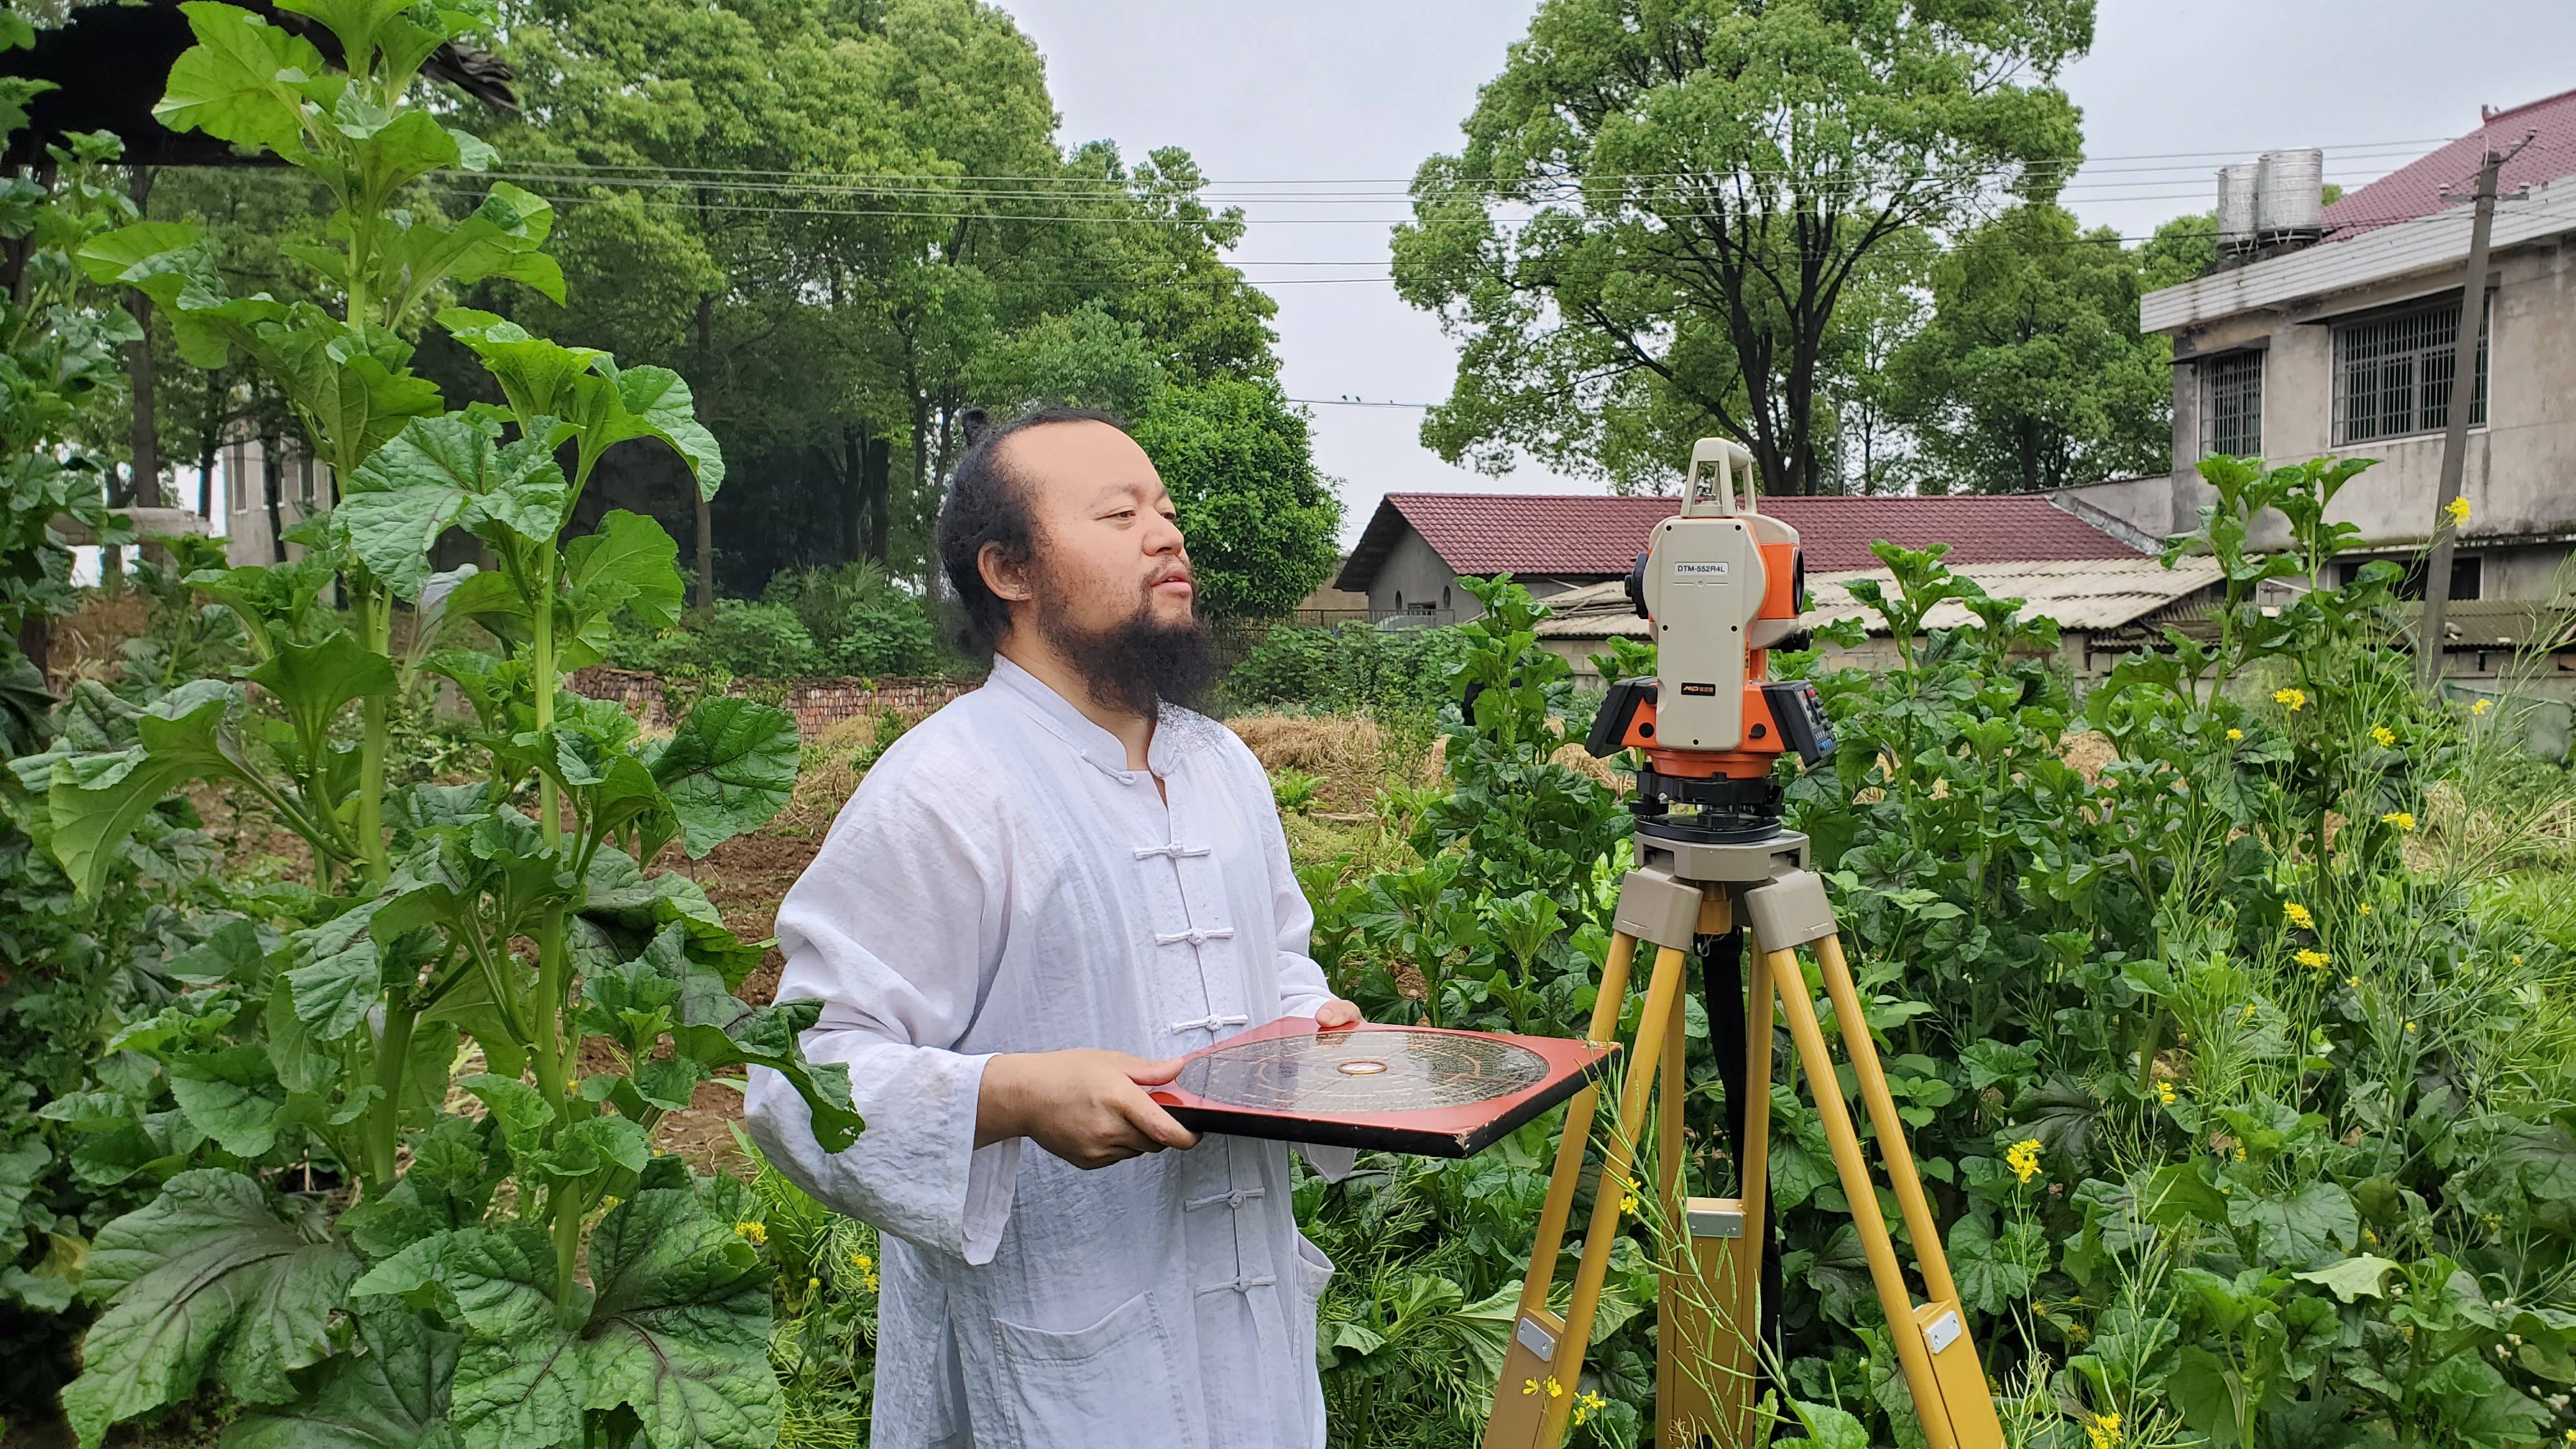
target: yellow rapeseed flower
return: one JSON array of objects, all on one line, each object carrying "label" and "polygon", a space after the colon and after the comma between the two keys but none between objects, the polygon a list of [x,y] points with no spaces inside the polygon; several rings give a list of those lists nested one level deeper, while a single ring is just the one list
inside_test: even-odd
[{"label": "yellow rapeseed flower", "polygon": [[2294,958],[2299,964],[2314,969],[2323,969],[2331,963],[2331,954],[2311,948],[2305,948],[2295,953]]},{"label": "yellow rapeseed flower", "polygon": [[2463,525],[2469,520],[2471,513],[2471,504],[2463,497],[2456,497],[2444,506],[2445,516],[2454,527]]},{"label": "yellow rapeseed flower", "polygon": [[2169,1105],[2175,1102],[2177,1097],[2176,1090],[2170,1081],[2159,1080],[2156,1084],[2156,1092],[2161,1103]]},{"label": "yellow rapeseed flower", "polygon": [[2019,1182],[2026,1184],[2039,1172],[2041,1144],[2035,1137],[2017,1142],[2006,1151],[2006,1165],[2015,1173]]},{"label": "yellow rapeseed flower", "polygon": [[2090,1449],[2116,1449],[2125,1442],[2122,1418],[2117,1414],[2095,1414],[2086,1426],[2086,1431],[2090,1444]]},{"label": "yellow rapeseed flower", "polygon": [[1573,1407],[1571,1417],[1574,1424],[1579,1426],[1587,1421],[1591,1414],[1606,1406],[1606,1400],[1598,1391],[1588,1391],[1578,1396]]},{"label": "yellow rapeseed flower", "polygon": [[2393,732],[2384,725],[2372,726],[2371,735],[2375,743],[2383,747],[2390,747],[2394,745],[2396,738]]},{"label": "yellow rapeseed flower", "polygon": [[1545,1389],[1550,1398],[1562,1397],[1565,1392],[1564,1387],[1558,1379],[1552,1375],[1545,1380]]},{"label": "yellow rapeseed flower", "polygon": [[2242,729],[2232,727],[2226,731],[2226,738],[2232,742],[2241,741],[2244,737]]},{"label": "yellow rapeseed flower", "polygon": [[2366,916],[2374,914],[2374,906],[2368,902],[2358,903],[2356,908],[2358,914]]},{"label": "yellow rapeseed flower", "polygon": [[2286,902],[2283,907],[2284,915],[2290,924],[2299,928],[2312,930],[2314,926],[2314,919],[2310,910],[2306,905],[2296,902]]},{"label": "yellow rapeseed flower", "polygon": [[1525,1378],[1522,1393],[1526,1396],[1533,1396],[1538,1392],[1539,1386],[1537,1380],[1533,1378]]},{"label": "yellow rapeseed flower", "polygon": [[764,1245],[766,1241],[766,1232],[764,1223],[755,1220],[738,1222],[734,1228],[735,1233],[755,1245]]},{"label": "yellow rapeseed flower", "polygon": [[2416,1032],[2417,1026],[2414,1021],[2408,1020],[2403,1023],[2403,1027],[2406,1032],[2411,1033]]},{"label": "yellow rapeseed flower", "polygon": [[[2470,710],[2471,716],[2482,716],[2491,710],[2493,706],[2493,700],[2489,698],[2481,698],[2471,703]],[[2570,1432],[2576,1435],[2576,1430]]]},{"label": "yellow rapeseed flower", "polygon": [[2392,811],[2384,813],[2380,818],[2382,823],[2391,825],[2401,832],[2410,832],[2416,828],[2416,819],[2410,811]]},{"label": "yellow rapeseed flower", "polygon": [[2276,691],[2273,697],[2276,703],[2280,704],[2290,711],[2295,712],[2303,708],[2308,701],[2308,697],[2303,690],[2293,687],[2284,687]]}]

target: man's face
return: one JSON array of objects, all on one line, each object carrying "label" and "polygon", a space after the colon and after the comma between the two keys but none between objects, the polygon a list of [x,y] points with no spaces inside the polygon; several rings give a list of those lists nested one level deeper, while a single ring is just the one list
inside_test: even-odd
[{"label": "man's face", "polygon": [[1187,553],[1170,496],[1145,451],[1118,429],[1092,421],[1033,427],[1006,440],[1003,462],[1024,487],[1035,527],[1032,583],[1039,587],[1031,602],[1049,614],[1042,623],[1086,634],[1104,633],[1142,618],[1164,628],[1185,628],[1193,622],[1194,592]]},{"label": "man's face", "polygon": [[1024,490],[1033,526],[1033,554],[1025,567],[1003,567],[988,554],[986,581],[1012,603],[1013,632],[1032,631],[1081,676],[1095,702],[1150,719],[1163,701],[1191,704],[1210,678],[1214,659],[1196,620],[1189,562],[1170,498],[1146,454],[1122,432],[1105,424],[1082,422],[1035,427],[1006,439],[1002,462]]}]

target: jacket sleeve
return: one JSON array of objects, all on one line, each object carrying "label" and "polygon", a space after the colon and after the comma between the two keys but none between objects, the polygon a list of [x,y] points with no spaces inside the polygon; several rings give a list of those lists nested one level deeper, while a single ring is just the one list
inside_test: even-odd
[{"label": "jacket sleeve", "polygon": [[980,1264],[992,1259],[1011,1207],[1021,1140],[974,1147],[979,1088],[988,1057],[954,1050],[973,1019],[1000,957],[1006,890],[995,851],[960,830],[955,795],[931,788],[932,762],[888,752],[841,813],[821,850],[781,904],[775,928],[786,959],[776,999],[820,999],[822,1014],[801,1041],[809,1061],[846,1063],[864,1130],[849,1150],[829,1155],[817,1144],[803,1099],[773,1071],[753,1069],[746,1094],[746,1128],[773,1165],[817,1200],[929,1251]]}]

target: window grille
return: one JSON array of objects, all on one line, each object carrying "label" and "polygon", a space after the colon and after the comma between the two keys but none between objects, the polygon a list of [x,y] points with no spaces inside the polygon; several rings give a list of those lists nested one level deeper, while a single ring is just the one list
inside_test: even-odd
[{"label": "window grille", "polygon": [[[2333,332],[2335,357],[2334,436],[2339,445],[2441,430],[2447,426],[2461,304],[2455,300],[2337,325]],[[2485,423],[2490,321],[2482,312],[2469,424]]]},{"label": "window grille", "polygon": [[2199,372],[2202,385],[2202,455],[2260,456],[2262,449],[2262,392],[2264,352],[2245,351],[2219,355],[2200,364]]}]

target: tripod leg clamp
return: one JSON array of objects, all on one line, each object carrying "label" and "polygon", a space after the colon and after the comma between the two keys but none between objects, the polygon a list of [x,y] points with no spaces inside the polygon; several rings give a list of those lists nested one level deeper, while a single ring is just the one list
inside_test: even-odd
[{"label": "tripod leg clamp", "polygon": [[1765,884],[1744,891],[1740,898],[1752,933],[1766,952],[1787,950],[1838,934],[1838,924],[1821,877],[1811,871],[1797,870],[1781,874]]},{"label": "tripod leg clamp", "polygon": [[1643,869],[1629,872],[1622,881],[1614,919],[1615,931],[1655,945],[1688,952],[1695,946],[1704,892],[1698,886],[1684,883],[1659,870]]}]

